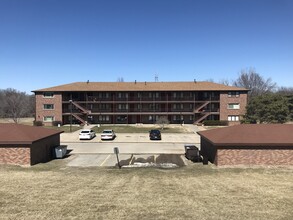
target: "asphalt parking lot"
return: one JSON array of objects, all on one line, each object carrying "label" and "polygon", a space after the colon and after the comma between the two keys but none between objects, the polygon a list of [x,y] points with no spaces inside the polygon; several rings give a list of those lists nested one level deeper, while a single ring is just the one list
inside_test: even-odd
[{"label": "asphalt parking lot", "polygon": [[67,146],[67,148],[70,152],[70,156],[66,159],[68,166],[75,166],[86,167],[97,166],[101,167],[110,166],[118,166],[116,155],[114,153],[114,148],[119,147],[119,162],[122,167],[142,166],[146,165],[151,166],[170,166],[179,167],[187,164],[186,158],[184,156],[185,151],[184,146],[186,144],[193,144],[199,147],[200,139],[196,131],[198,131],[198,127],[193,125],[188,125],[190,130],[188,133],[166,133],[162,134],[162,140],[156,141],[149,140],[148,134],[136,133],[119,133],[114,140],[104,141],[101,140],[99,134],[91,140],[78,140],[78,131],[71,133],[65,133],[61,134],[61,144]]}]

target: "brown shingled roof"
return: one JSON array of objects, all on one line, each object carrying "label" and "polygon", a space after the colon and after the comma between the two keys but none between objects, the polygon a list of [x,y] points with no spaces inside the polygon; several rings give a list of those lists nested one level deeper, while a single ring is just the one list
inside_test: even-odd
[{"label": "brown shingled roof", "polygon": [[58,131],[53,129],[49,129],[41,127],[37,127],[17,124],[3,123],[4,124],[0,124],[0,144],[31,144],[36,141],[53,135],[62,133],[64,131]]},{"label": "brown shingled roof", "polygon": [[54,92],[77,91],[249,91],[244,88],[240,88],[232,86],[226,86],[226,85],[209,82],[87,82],[77,82],[53,87],[36,90],[32,92],[47,92],[49,91]]},{"label": "brown shingled roof", "polygon": [[198,132],[199,135],[207,139],[211,142],[216,146],[246,146],[265,147],[265,146],[269,147],[280,146],[293,147],[293,125],[289,124],[241,124],[243,125],[238,125],[222,128],[203,131]]}]

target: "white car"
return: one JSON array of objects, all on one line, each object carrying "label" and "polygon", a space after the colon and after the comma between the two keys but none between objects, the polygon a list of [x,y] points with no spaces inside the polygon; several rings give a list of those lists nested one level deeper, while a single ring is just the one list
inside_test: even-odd
[{"label": "white car", "polygon": [[83,129],[79,134],[79,138],[80,140],[84,139],[88,139],[89,140],[95,137],[96,135],[94,131],[90,129]]},{"label": "white car", "polygon": [[113,140],[116,136],[115,132],[112,130],[103,130],[102,134],[101,135],[101,140]]}]

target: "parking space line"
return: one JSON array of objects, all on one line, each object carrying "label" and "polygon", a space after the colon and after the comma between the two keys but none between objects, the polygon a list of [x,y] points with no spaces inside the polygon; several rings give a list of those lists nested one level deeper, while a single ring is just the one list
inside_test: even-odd
[{"label": "parking space line", "polygon": [[129,164],[130,165],[131,165],[134,158],[133,154],[131,154],[131,158]]},{"label": "parking space line", "polygon": [[111,155],[110,153],[100,165],[101,166],[103,166],[106,161],[108,160]]}]

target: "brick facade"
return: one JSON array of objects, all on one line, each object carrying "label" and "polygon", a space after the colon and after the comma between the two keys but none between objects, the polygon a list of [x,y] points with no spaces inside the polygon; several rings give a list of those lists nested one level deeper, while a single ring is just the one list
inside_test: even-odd
[{"label": "brick facade", "polygon": [[215,164],[219,166],[228,165],[293,165],[293,149],[287,149],[269,148],[257,149],[247,148],[245,149],[218,149],[217,152]]},{"label": "brick facade", "polygon": [[22,165],[30,165],[30,147],[28,146],[24,147],[22,146],[18,147],[14,146],[0,146],[0,164]]},{"label": "brick facade", "polygon": [[[227,93],[223,93],[223,91],[220,95],[220,120],[228,120],[228,116],[230,115],[235,116],[239,116],[239,119],[241,119],[244,114],[246,109],[245,108],[247,104],[247,93],[243,93],[243,92],[239,94],[239,97],[229,97]],[[234,104],[232,103],[237,103],[240,105],[240,109],[228,109],[228,104]],[[229,125],[232,125],[239,124],[239,121],[229,121]]]},{"label": "brick facade", "polygon": [[201,154],[211,162],[218,166],[232,165],[293,165],[293,148],[287,147],[265,147],[261,148],[249,147],[236,147],[238,146],[232,147],[217,147],[207,140],[201,136]]},{"label": "brick facade", "polygon": [[[36,96],[36,121],[41,121],[46,125],[50,125],[53,123],[51,122],[44,122],[44,117],[49,116],[53,116],[54,118],[53,122],[54,121],[62,121],[62,94],[60,93],[54,93],[54,96],[51,98],[45,97],[44,98],[43,93],[36,93],[35,98]],[[44,109],[44,104],[52,104],[54,105],[54,109],[50,110]]]}]

